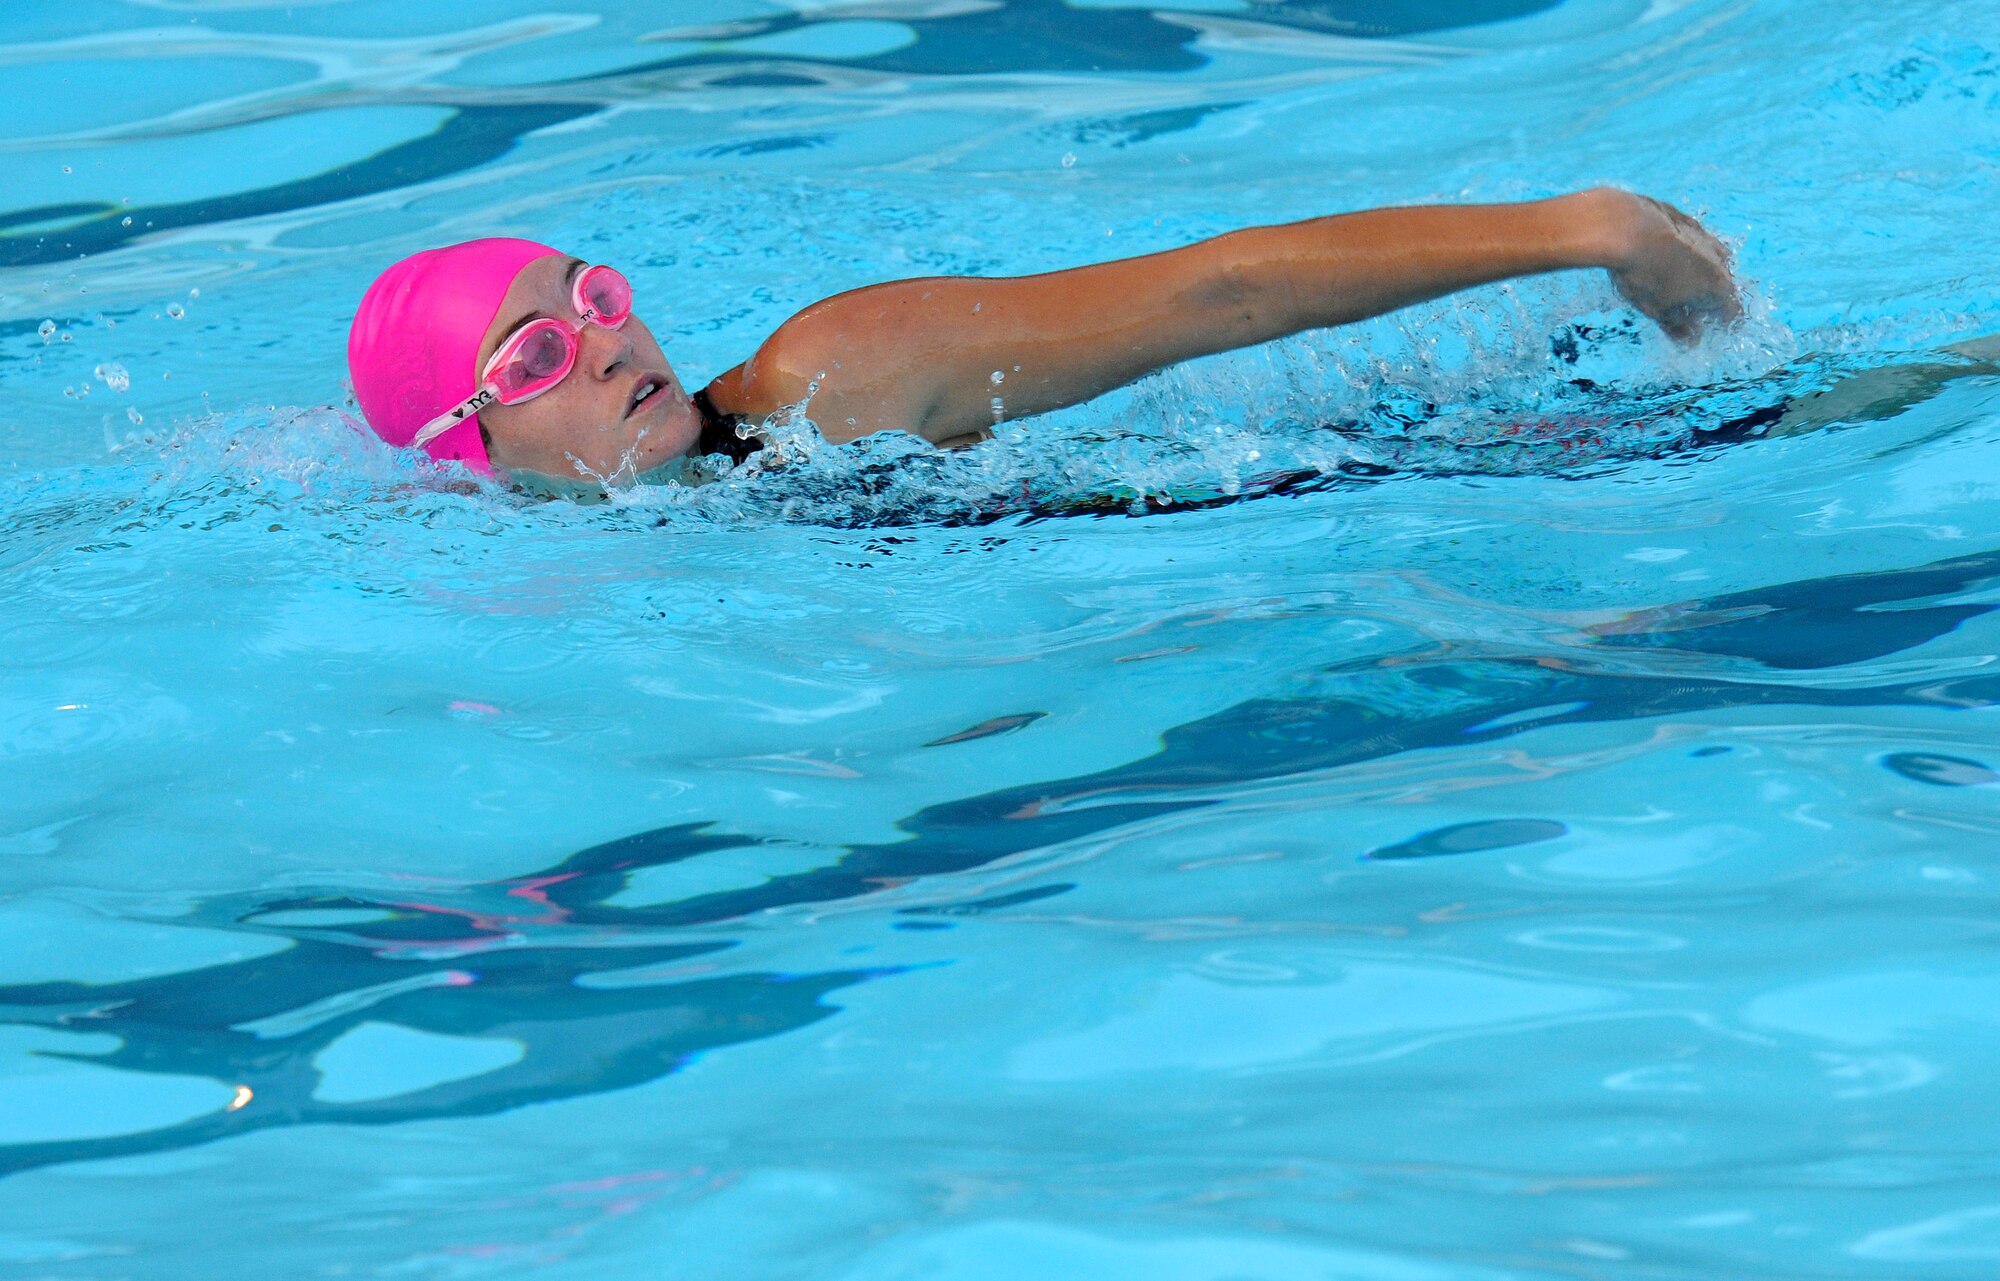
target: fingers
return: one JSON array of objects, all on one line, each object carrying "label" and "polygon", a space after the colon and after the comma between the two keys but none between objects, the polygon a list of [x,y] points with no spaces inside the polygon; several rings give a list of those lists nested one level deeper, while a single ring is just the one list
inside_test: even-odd
[{"label": "fingers", "polygon": [[1725,326],[1734,324],[1744,317],[1744,309],[1741,299],[1732,282],[1730,290],[1721,299],[1714,318]]},{"label": "fingers", "polygon": [[1729,325],[1741,316],[1741,307],[1725,280],[1719,288],[1680,289],[1670,294],[1655,294],[1649,297],[1627,297],[1678,345],[1690,346],[1699,342],[1712,324]]},{"label": "fingers", "polygon": [[1683,305],[1668,308],[1653,315],[1654,320],[1673,342],[1682,347],[1690,347],[1699,342],[1705,328],[1702,317],[1691,307]]},{"label": "fingers", "polygon": [[1723,291],[1673,309],[1672,315],[1660,322],[1671,338],[1683,345],[1691,345],[1700,340],[1710,325],[1730,326],[1742,317],[1743,309],[1732,287],[1726,286]]},{"label": "fingers", "polygon": [[1733,272],[1733,255],[1729,247],[1694,218],[1670,206],[1663,206],[1669,213],[1684,239],[1713,272],[1714,279],[1707,295],[1689,305],[1695,316],[1693,328],[1696,338],[1707,323],[1718,322],[1727,325],[1739,319],[1743,311]]},{"label": "fingers", "polygon": [[1728,247],[1690,215],[1665,202],[1646,196],[1637,197],[1650,225],[1644,240],[1645,248],[1631,261],[1613,272],[1614,283],[1625,298],[1657,324],[1675,342],[1686,347],[1699,341],[1710,324],[1731,324],[1744,314],[1732,270],[1734,257]]},{"label": "fingers", "polygon": [[1673,205],[1648,197],[1644,197],[1652,206],[1666,217],[1682,236],[1718,262],[1726,271],[1733,268],[1733,253],[1729,247],[1697,219]]}]

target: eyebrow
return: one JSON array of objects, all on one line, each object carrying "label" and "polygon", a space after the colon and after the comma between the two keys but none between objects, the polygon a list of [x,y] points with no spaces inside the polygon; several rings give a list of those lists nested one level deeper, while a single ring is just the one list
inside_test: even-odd
[{"label": "eyebrow", "polygon": [[[536,320],[549,317],[551,313],[538,309],[524,315],[502,335],[496,347],[503,345],[524,327]],[[568,262],[563,279],[566,287],[572,284],[579,268],[584,265],[582,260],[574,257],[567,257]]]}]

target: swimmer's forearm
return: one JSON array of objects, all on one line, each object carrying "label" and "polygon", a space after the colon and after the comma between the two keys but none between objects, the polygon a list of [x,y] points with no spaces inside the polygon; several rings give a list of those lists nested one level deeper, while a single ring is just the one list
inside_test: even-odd
[{"label": "swimmer's forearm", "polygon": [[1612,265],[1621,251],[1613,201],[1624,193],[1588,193],[1522,204],[1378,209],[1230,233],[1178,250],[1016,280],[904,282],[922,292],[908,303],[938,310],[922,338],[932,348],[924,363],[940,386],[917,420],[917,431],[933,440],[1088,400],[1172,364],[1317,328],[1351,323],[1470,287],[1529,274]]},{"label": "swimmer's forearm", "polygon": [[1615,265],[1620,253],[1618,226],[1607,199],[1623,194],[1592,192],[1518,204],[1385,208],[1233,233],[1191,248],[1216,251],[1221,261],[1210,273],[1242,295],[1230,314],[1215,317],[1219,335],[1238,347],[1316,328],[1356,322],[1472,287],[1528,275]]},{"label": "swimmer's forearm", "polygon": [[1680,343],[1692,343],[1713,323],[1731,323],[1742,315],[1729,250],[1695,219],[1663,202],[1617,189],[1599,188],[1551,199],[1517,204],[1386,209],[1236,234],[1251,242],[1254,266],[1245,269],[1258,296],[1290,299],[1266,320],[1280,332],[1347,323],[1482,284],[1566,269],[1605,268],[1618,295]]}]

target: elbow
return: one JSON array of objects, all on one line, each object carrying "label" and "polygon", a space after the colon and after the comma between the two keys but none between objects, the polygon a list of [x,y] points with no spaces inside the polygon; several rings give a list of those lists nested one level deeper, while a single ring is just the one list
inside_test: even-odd
[{"label": "elbow", "polygon": [[1266,288],[1248,264],[1232,257],[1226,258],[1200,277],[1188,294],[1188,301],[1204,310],[1228,313],[1254,312],[1265,302]]},{"label": "elbow", "polygon": [[1224,237],[1217,247],[1219,260],[1188,292],[1184,299],[1194,319],[1210,332],[1230,339],[1230,346],[1248,345],[1293,332],[1298,326],[1293,321],[1295,297],[1288,275],[1236,253]]}]

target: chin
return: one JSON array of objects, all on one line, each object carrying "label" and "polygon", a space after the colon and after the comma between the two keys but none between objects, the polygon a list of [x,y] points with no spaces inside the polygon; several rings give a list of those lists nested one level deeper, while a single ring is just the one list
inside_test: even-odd
[{"label": "chin", "polygon": [[670,421],[641,431],[633,443],[631,454],[636,470],[643,472],[690,453],[698,445],[701,426],[699,417],[689,405],[689,412]]}]

